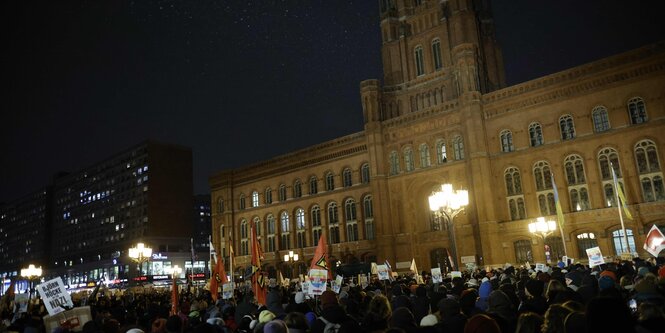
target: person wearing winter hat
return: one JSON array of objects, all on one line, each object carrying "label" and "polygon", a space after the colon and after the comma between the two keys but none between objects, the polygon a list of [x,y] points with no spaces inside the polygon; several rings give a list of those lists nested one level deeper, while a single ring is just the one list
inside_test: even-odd
[{"label": "person wearing winter hat", "polygon": [[502,333],[496,321],[489,316],[485,314],[477,314],[470,318],[464,328],[464,333]]},{"label": "person wearing winter hat", "polygon": [[339,304],[336,294],[330,290],[325,290],[320,297],[321,307],[321,315],[316,319],[311,327],[311,333],[323,333],[327,323],[340,324],[340,330],[350,332],[355,332],[360,330],[358,323],[346,313],[346,311]]},{"label": "person wearing winter hat", "polygon": [[[489,280],[481,283],[481,285],[479,289],[479,297],[477,301],[476,302],[476,307],[483,311],[487,311],[487,300],[489,296],[489,295],[492,291],[493,290],[491,282]],[[460,295],[461,297],[461,292]]]},{"label": "person wearing winter hat", "polygon": [[439,332],[443,332],[462,333],[468,317],[462,313],[459,302],[453,298],[445,298],[440,301],[438,305],[439,313],[441,320],[435,327]]},{"label": "person wearing winter hat", "polygon": [[166,324],[167,320],[163,318],[158,318],[153,321],[153,322],[151,326],[151,333],[165,333],[166,331]]},{"label": "person wearing winter hat", "polygon": [[306,333],[309,329],[308,323],[306,318],[304,314],[299,312],[292,312],[287,314],[284,320],[288,329],[290,333]]},{"label": "person wearing winter hat", "polygon": [[525,285],[525,297],[522,301],[518,309],[518,313],[530,312],[534,312],[540,315],[544,315],[546,310],[548,306],[545,298],[543,295],[544,287],[544,283],[541,281],[533,279],[529,279]]},{"label": "person wearing winter hat", "polygon": [[581,286],[582,276],[579,271],[576,270],[572,270],[565,275],[566,286],[574,291],[577,291],[580,286]]},{"label": "person wearing winter hat", "polygon": [[274,313],[269,310],[265,310],[261,311],[258,318],[258,322],[260,323],[264,323],[272,320],[276,317]]},{"label": "person wearing winter hat", "polygon": [[290,332],[285,322],[281,320],[277,319],[276,320],[272,320],[264,324],[263,331],[265,333],[286,333]]}]

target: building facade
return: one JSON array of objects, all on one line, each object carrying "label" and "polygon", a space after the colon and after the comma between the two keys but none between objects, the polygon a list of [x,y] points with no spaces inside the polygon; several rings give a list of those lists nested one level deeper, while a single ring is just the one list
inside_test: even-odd
[{"label": "building facade", "polygon": [[[210,177],[214,243],[225,248],[231,243],[236,251],[236,270],[249,264],[249,226],[255,225],[269,271],[288,271],[280,258],[290,250],[297,252],[307,267],[321,233],[327,237],[332,260],[344,264],[386,260],[400,264],[415,258],[419,268],[441,266],[455,238],[458,259],[484,265],[545,262],[545,242],[554,259],[566,255],[577,260],[586,260],[586,249],[599,246],[604,255],[617,255],[627,252],[647,257],[642,248],[645,234],[654,224],[665,228],[665,195],[662,172],[665,120],[665,43],[657,43],[506,88],[500,51],[495,38],[489,1],[428,1],[382,0],[380,16],[384,80],[365,80],[359,85],[365,124],[363,131],[237,169],[222,171]],[[445,182],[469,191],[469,205],[452,221],[453,231],[430,211],[427,198]],[[556,220],[556,192],[564,215],[564,228],[543,239],[530,233],[527,225],[538,217]],[[621,227],[612,169],[623,189],[632,218],[624,217],[626,238]]]}]

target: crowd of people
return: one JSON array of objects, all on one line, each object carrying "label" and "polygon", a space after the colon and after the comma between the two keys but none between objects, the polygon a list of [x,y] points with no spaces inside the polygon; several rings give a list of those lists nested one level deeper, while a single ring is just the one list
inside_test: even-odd
[{"label": "crowd of people", "polygon": [[[262,333],[395,332],[469,333],[478,332],[524,333],[533,332],[551,333],[558,332],[622,332],[653,333],[665,331],[665,260],[646,261],[636,258],[632,261],[618,261],[590,268],[581,264],[547,266],[545,270],[507,265],[501,268],[465,272],[462,277],[447,277],[440,283],[435,283],[423,272],[424,283],[417,284],[413,276],[400,276],[392,281],[373,280],[361,286],[349,281],[337,293],[328,288],[322,295],[310,297],[301,291],[298,284],[271,287],[268,291],[265,304],[257,304],[251,288],[237,288],[232,299],[214,301],[210,292],[184,293],[179,294],[178,314],[172,314],[171,295],[168,291],[139,294],[100,295],[94,300],[88,300],[94,318],[75,329],[93,333]],[[0,331],[35,333],[66,333],[69,328],[59,327],[53,332],[46,332],[41,318],[45,315],[44,306],[35,306],[21,316],[16,316],[6,305],[1,314]]]}]

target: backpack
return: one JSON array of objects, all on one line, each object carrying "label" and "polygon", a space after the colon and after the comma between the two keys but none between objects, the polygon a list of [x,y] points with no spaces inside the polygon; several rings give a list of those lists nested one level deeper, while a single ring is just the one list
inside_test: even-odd
[{"label": "backpack", "polygon": [[330,322],[323,317],[322,316],[317,319],[320,319],[325,325],[323,332],[324,333],[337,333],[339,330],[341,326],[340,324]]}]

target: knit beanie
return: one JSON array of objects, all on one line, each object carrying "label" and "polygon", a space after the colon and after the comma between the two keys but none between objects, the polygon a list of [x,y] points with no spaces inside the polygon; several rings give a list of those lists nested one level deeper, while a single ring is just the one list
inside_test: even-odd
[{"label": "knit beanie", "polygon": [[531,295],[535,297],[538,296],[542,296],[544,288],[544,284],[543,282],[538,280],[530,279],[526,284],[525,288],[529,293]]},{"label": "knit beanie", "polygon": [[267,322],[263,328],[263,332],[266,333],[286,333],[289,331],[285,322],[281,320],[273,320],[268,322]]},{"label": "knit beanie", "polygon": [[274,313],[268,310],[264,310],[260,312],[259,317],[258,319],[259,323],[263,323],[268,322],[272,320],[276,317]]},{"label": "knit beanie", "polygon": [[611,278],[613,277],[606,275],[602,275],[598,281],[598,284],[600,291],[615,287],[615,283],[614,279]]},{"label": "knit beanie", "polygon": [[581,286],[581,282],[582,278],[581,274],[577,271],[575,270],[572,271],[567,273],[565,276],[566,279],[570,279],[571,280],[570,284],[577,286]]}]

